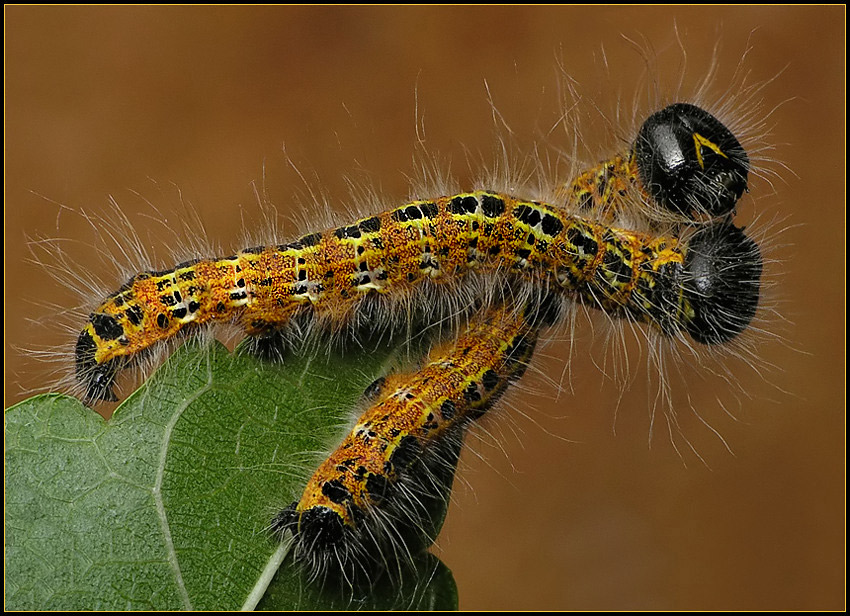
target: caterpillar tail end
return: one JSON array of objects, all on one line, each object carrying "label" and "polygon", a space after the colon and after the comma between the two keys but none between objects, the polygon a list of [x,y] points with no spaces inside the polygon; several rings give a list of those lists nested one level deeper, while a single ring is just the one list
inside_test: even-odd
[{"label": "caterpillar tail end", "polygon": [[83,390],[83,398],[85,403],[92,404],[100,402],[114,402],[118,400],[114,390],[114,383],[117,372],[114,360],[99,363],[96,358],[97,344],[91,332],[86,328],[81,333],[77,341],[75,349],[75,359],[76,377]]},{"label": "caterpillar tail end", "polygon": [[758,245],[731,223],[717,223],[702,229],[691,238],[685,262],[687,277],[683,290],[693,311],[693,316],[687,320],[686,329],[693,339],[702,344],[713,345],[728,342],[744,331],[751,324],[759,304],[760,284],[763,262]]}]

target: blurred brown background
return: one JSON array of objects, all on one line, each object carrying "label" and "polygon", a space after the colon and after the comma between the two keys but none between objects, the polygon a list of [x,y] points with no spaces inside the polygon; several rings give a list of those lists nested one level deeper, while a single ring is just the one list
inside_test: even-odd
[{"label": "blurred brown background", "polygon": [[[92,237],[80,219],[55,204],[103,213],[111,193],[146,235],[158,235],[146,198],[166,214],[184,198],[198,210],[211,239],[235,249],[243,217],[257,217],[252,182],[261,180],[283,217],[294,211],[290,197],[302,188],[286,162],[281,146],[307,176],[315,177],[333,205],[347,201],[346,174],[377,188],[395,204],[407,197],[415,132],[415,91],[430,152],[451,158],[462,187],[472,183],[465,156],[490,160],[494,129],[483,80],[506,121],[526,145],[546,129],[558,104],[556,66],[559,60],[585,93],[606,92],[630,103],[643,59],[623,35],[664,55],[677,25],[687,47],[690,84],[708,66],[715,40],[721,40],[721,74],[731,75],[750,39],[753,48],[745,65],[756,81],[770,81],[762,91],[773,128],[774,158],[787,165],[774,189],[756,180],[750,205],[788,218],[774,229],[780,264],[773,268],[777,311],[793,324],[772,317],[768,328],[784,340],[763,339],[758,351],[768,365],[763,379],[736,363],[748,400],[722,408],[727,384],[710,379],[685,391],[706,422],[721,433],[733,453],[688,408],[679,408],[682,430],[705,464],[677,437],[682,457],[676,456],[662,418],[649,445],[649,401],[642,375],[617,406],[617,386],[573,360],[570,393],[531,378],[512,403],[529,417],[508,409],[485,425],[492,437],[465,454],[462,479],[440,543],[442,557],[455,573],[465,609],[842,609],[845,599],[845,359],[845,80],[845,8],[839,7],[461,8],[179,8],[6,7],[5,402],[10,405],[43,380],[39,366],[22,361],[14,346],[56,343],[56,334],[25,321],[46,311],[37,303],[69,301],[67,293],[27,259],[25,236]],[[538,366],[559,381],[569,349],[554,345]],[[612,110],[612,99],[584,102]],[[725,84],[722,75],[711,92],[719,95]],[[603,75],[603,46],[611,73]],[[593,332],[583,331],[580,351]]]}]

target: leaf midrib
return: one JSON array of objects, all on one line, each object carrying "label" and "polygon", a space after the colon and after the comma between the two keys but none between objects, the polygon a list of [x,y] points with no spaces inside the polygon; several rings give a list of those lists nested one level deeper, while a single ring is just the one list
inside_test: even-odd
[{"label": "leaf midrib", "polygon": [[193,610],[194,608],[186,588],[170,529],[162,496],[162,488],[165,472],[168,449],[170,443],[173,430],[185,410],[205,393],[212,389],[212,375],[208,374],[207,382],[177,407],[165,427],[160,448],[160,456],[157,468],[155,481],[152,492],[159,522],[163,533],[163,539],[169,564],[174,572],[177,589],[186,610]]}]

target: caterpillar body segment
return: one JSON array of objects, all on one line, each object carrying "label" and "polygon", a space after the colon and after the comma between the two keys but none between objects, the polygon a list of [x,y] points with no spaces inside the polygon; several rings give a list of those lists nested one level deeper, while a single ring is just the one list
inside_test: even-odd
[{"label": "caterpillar body segment", "polygon": [[614,220],[619,212],[634,206],[634,195],[641,195],[637,159],[634,154],[634,149],[625,154],[618,154],[611,158],[602,162],[578,175],[570,184],[560,189],[559,196],[574,206],[577,211],[586,215],[594,212],[597,218],[604,220]]},{"label": "caterpillar body segment", "polygon": [[283,510],[271,523],[275,533],[293,532],[297,559],[306,563],[312,572],[323,572],[332,567],[362,567],[386,554],[386,545],[398,547],[398,539],[405,541],[405,549],[412,550],[409,541],[427,546],[436,537],[428,536],[430,514],[427,505],[451,486],[451,472],[447,484],[440,472],[441,468],[453,469],[465,426],[488,411],[513,381],[522,377],[535,346],[540,326],[550,323],[558,309],[556,297],[532,307],[501,306],[477,312],[457,340],[433,348],[423,367],[416,372],[395,374],[377,380],[365,393],[369,405],[339,447],[326,459],[310,479],[300,500]]}]

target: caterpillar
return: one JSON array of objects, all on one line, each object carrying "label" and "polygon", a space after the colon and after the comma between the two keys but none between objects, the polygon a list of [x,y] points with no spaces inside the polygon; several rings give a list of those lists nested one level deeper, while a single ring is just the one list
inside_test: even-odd
[{"label": "caterpillar", "polygon": [[[74,378],[74,344],[91,310],[138,271],[167,269],[189,258],[223,256],[217,242],[234,249],[286,240],[360,218],[347,208],[373,214],[412,199],[486,187],[551,204],[599,221],[593,202],[581,210],[568,194],[574,174],[549,171],[599,159],[608,145],[635,137],[642,119],[632,110],[653,111],[684,96],[708,109],[739,137],[751,159],[750,191],[738,205],[737,226],[758,243],[766,262],[758,313],[742,335],[713,347],[674,339],[568,302],[565,321],[544,333],[528,372],[470,434],[448,521],[437,551],[456,573],[465,605],[520,605],[640,605],[799,601],[824,595],[813,575],[793,575],[813,549],[827,558],[834,499],[820,497],[836,430],[818,419],[843,417],[827,400],[834,349],[829,305],[842,289],[818,281],[842,235],[828,197],[830,164],[809,170],[836,146],[830,134],[805,129],[806,100],[824,101],[813,112],[826,121],[836,105],[817,88],[838,79],[831,29],[842,21],[815,15],[827,29],[807,40],[792,35],[801,14],[776,8],[770,15],[721,8],[709,14],[661,9],[650,13],[603,15],[589,7],[585,14],[511,11],[488,16],[445,13],[423,21],[404,15],[387,25],[383,15],[351,15],[362,29],[327,14],[259,16],[259,30],[220,17],[188,44],[182,22],[170,20],[157,46],[135,20],[120,20],[99,32],[125,32],[114,54],[115,37],[83,36],[65,20],[29,22],[18,34],[18,94],[8,116],[18,138],[13,142],[8,235],[13,285],[7,355],[7,403]],[[276,510],[299,498],[307,480],[337,443],[324,439],[308,447],[316,462],[270,472],[299,476],[300,487],[266,491],[254,512],[257,530],[268,524]],[[78,279],[61,287],[28,263],[24,235],[61,239],[71,258],[59,265]],[[413,80],[427,129],[427,163],[439,155],[440,176],[423,175],[419,159],[411,164]],[[120,224],[119,243],[110,242],[97,215],[103,195],[111,193],[136,230],[106,212],[105,221]],[[297,177],[280,164],[280,141],[286,139],[286,153],[317,191],[292,205],[285,197],[299,190]],[[472,43],[466,62],[451,62],[458,45],[409,45],[410,27],[422,25],[424,39]],[[282,233],[257,221],[252,179],[264,203],[277,202]],[[580,85],[582,101],[558,103],[553,74],[566,72]],[[511,150],[510,165],[500,165],[488,99],[512,130],[496,134]],[[731,71],[739,64],[760,82],[783,73],[751,98]],[[799,226],[801,212],[781,214],[780,203],[808,199],[819,207],[801,209],[815,222]],[[205,226],[179,224],[181,202],[197,204]],[[385,35],[356,37],[357,57],[346,63],[333,60],[352,51],[352,34],[385,26]],[[671,21],[685,34],[680,56],[670,45]],[[122,400],[128,392],[127,373],[119,372],[114,391]],[[347,191],[346,170],[356,187],[373,185],[372,195]],[[580,116],[579,131],[552,127],[563,112],[566,126]],[[762,581],[741,586],[740,578],[758,569]],[[384,317],[405,328],[403,307]],[[647,232],[646,224],[619,219],[619,226]],[[41,367],[31,348],[44,349],[50,365]],[[334,219],[310,203],[333,202]],[[254,240],[242,240],[239,209]],[[638,41],[638,60],[619,34]],[[135,236],[145,250],[121,252]],[[175,345],[156,343],[150,355],[161,355]],[[605,45],[604,63],[585,61]],[[481,96],[481,78],[487,78],[493,97]],[[490,34],[469,38],[473,22]],[[811,258],[789,256],[808,245]],[[94,225],[72,216],[84,210]],[[163,213],[153,220],[147,201]],[[35,328],[28,320],[49,312]],[[563,202],[551,197],[564,184]],[[562,67],[551,66],[559,47]],[[798,471],[821,479],[803,482]],[[669,398],[655,398],[662,384]],[[92,24],[88,14],[73,23]]]},{"label": "caterpillar", "polygon": [[434,506],[449,489],[465,426],[492,407],[512,382],[522,377],[536,345],[539,326],[553,320],[552,302],[539,306],[501,306],[486,310],[475,317],[456,340],[433,348],[421,370],[381,377],[366,389],[364,396],[370,405],[344,440],[312,476],[301,499],[281,511],[272,522],[271,530],[283,539],[288,531],[297,537],[295,559],[305,563],[314,576],[324,576],[330,563],[338,564],[348,580],[356,580],[377,568],[388,568],[389,561],[404,562],[404,557],[431,544],[436,537]]},{"label": "caterpillar", "polygon": [[[562,207],[495,192],[479,191],[416,201],[324,232],[307,234],[287,244],[250,247],[226,258],[186,261],[169,270],[138,273],[97,307],[77,339],[75,350],[76,374],[86,401],[116,400],[113,386],[117,373],[142,352],[189,329],[213,322],[237,322],[249,336],[277,340],[283,332],[313,327],[333,331],[370,325],[382,303],[403,304],[431,321],[463,311],[484,294],[526,293],[552,288],[615,315],[652,323],[670,335],[685,331],[699,343],[719,343],[730,339],[746,328],[758,305],[758,290],[750,267],[742,267],[728,282],[735,289],[721,297],[687,281],[704,279],[707,264],[696,248],[688,262],[675,237],[653,237],[572,214]],[[603,163],[574,182],[571,196],[583,206],[627,197],[632,184],[670,212],[727,214],[744,191],[749,163],[738,141],[717,119],[696,106],[676,103],[646,120],[629,154]],[[732,251],[753,252],[744,236],[732,231],[697,234],[694,243],[719,242]],[[431,284],[452,288],[450,306],[430,301]],[[718,307],[717,301],[736,300],[728,310]]]},{"label": "caterpillar", "polygon": [[[403,561],[403,555],[428,546],[436,536],[431,508],[448,490],[465,428],[491,408],[512,382],[522,377],[542,328],[558,322],[567,302],[600,309],[613,318],[645,323],[669,337],[688,337],[700,344],[718,345],[733,339],[748,326],[758,306],[761,259],[758,246],[731,222],[735,204],[746,189],[749,160],[736,138],[714,116],[694,105],[676,103],[648,117],[630,149],[578,175],[561,189],[565,203],[557,205],[492,191],[476,191],[417,201],[283,244],[255,246],[224,258],[184,262],[169,270],[138,273],[99,305],[80,334],[75,347],[76,373],[87,401],[116,400],[113,388],[117,373],[157,344],[209,323],[236,322],[254,339],[253,350],[261,355],[312,328],[333,333],[379,329],[375,314],[416,314],[417,323],[453,319],[462,325],[459,337],[434,348],[420,371],[386,376],[369,389],[367,408],[343,442],[313,474],[301,498],[275,516],[270,528],[278,537],[295,536],[295,558],[316,577],[341,574],[346,580]],[[622,213],[637,202],[650,230],[635,231],[617,225]],[[432,298],[453,298],[441,305]]]}]

